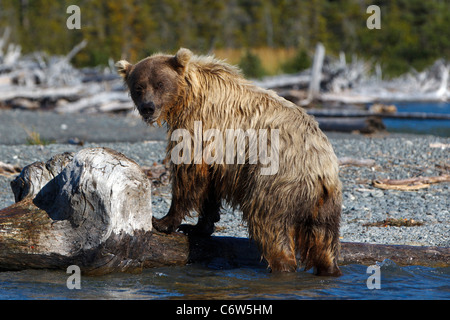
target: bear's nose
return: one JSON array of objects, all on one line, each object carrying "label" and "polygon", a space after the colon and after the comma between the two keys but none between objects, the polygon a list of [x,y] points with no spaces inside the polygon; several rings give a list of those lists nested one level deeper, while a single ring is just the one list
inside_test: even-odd
[{"label": "bear's nose", "polygon": [[148,119],[152,117],[155,111],[155,106],[153,102],[149,102],[147,103],[143,103],[139,105],[139,112],[144,119]]},{"label": "bear's nose", "polygon": [[153,102],[147,102],[149,103],[144,103],[140,104],[139,109],[140,112],[142,113],[149,114],[153,114],[155,110],[155,106]]}]

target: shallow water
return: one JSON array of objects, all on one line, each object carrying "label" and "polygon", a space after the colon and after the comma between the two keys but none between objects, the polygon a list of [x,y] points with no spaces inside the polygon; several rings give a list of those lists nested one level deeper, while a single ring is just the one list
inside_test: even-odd
[{"label": "shallow water", "polygon": [[250,268],[224,269],[193,265],[182,267],[168,267],[146,270],[141,274],[116,274],[97,277],[81,276],[81,289],[67,289],[66,282],[70,275],[62,271],[32,270],[0,273],[0,299],[278,299],[282,300],[295,299],[450,299],[450,268],[430,268],[418,266],[400,267],[388,260],[380,263],[380,289],[368,289],[367,280],[373,273],[367,273],[367,267],[362,265],[349,265],[340,267],[344,275],[338,278],[324,277],[317,277],[308,272],[300,272],[289,274],[269,274],[265,268]]},{"label": "shallow water", "polygon": [[[383,123],[384,123],[388,132],[412,133],[417,134],[428,134],[446,137],[450,137],[450,120],[433,120],[427,119],[428,120],[415,119],[383,119]],[[420,112],[438,114],[450,114],[450,103],[446,102],[397,102],[395,103],[398,113]]]}]

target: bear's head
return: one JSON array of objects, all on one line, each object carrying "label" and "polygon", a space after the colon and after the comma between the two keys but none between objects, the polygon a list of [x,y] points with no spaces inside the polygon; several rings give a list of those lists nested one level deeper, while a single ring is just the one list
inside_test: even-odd
[{"label": "bear's head", "polygon": [[121,75],[128,87],[133,101],[137,108],[140,114],[146,122],[152,123],[159,118],[162,113],[167,111],[178,102],[184,81],[184,73],[193,53],[189,49],[181,48],[175,56],[159,54],[146,58],[134,65],[123,59],[115,64],[119,74]]}]

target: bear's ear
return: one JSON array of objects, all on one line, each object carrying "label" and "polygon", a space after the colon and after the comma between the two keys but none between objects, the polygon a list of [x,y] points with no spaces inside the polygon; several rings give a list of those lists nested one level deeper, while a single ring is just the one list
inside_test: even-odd
[{"label": "bear's ear", "polygon": [[180,48],[176,54],[173,59],[175,68],[176,68],[184,72],[193,54],[189,49],[184,48]]},{"label": "bear's ear", "polygon": [[125,81],[127,77],[130,70],[132,66],[128,61],[124,60],[119,60],[115,65],[115,66],[117,69],[119,75],[120,75]]}]

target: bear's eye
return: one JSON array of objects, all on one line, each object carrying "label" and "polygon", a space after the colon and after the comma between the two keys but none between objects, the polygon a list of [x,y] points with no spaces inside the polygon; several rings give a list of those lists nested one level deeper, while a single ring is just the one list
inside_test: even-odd
[{"label": "bear's eye", "polygon": [[158,90],[159,89],[162,89],[164,86],[163,82],[159,81],[161,82],[158,82],[156,86]]},{"label": "bear's eye", "polygon": [[142,86],[138,86],[135,88],[135,92],[140,95],[144,92],[144,88]]}]

